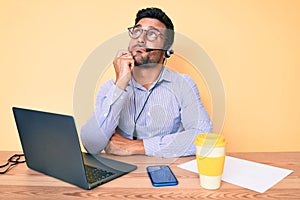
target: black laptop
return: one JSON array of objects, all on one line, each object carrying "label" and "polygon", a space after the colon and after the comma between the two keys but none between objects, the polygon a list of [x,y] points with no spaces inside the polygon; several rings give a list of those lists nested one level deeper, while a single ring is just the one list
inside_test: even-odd
[{"label": "black laptop", "polygon": [[13,107],[13,111],[22,146],[26,161],[28,167],[34,170],[78,186],[85,189],[91,189],[121,176],[135,170],[137,167],[134,165],[86,153],[81,152],[81,150],[76,129],[74,118],[71,116],[52,113]]}]

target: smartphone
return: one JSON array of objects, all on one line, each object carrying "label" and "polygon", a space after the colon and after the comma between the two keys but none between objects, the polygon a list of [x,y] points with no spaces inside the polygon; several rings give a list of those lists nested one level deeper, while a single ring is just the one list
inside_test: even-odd
[{"label": "smartphone", "polygon": [[173,173],[169,167],[170,166],[163,165],[161,166],[149,166],[147,167],[147,171],[153,186],[157,187],[164,186],[174,186],[178,184],[178,181]]}]

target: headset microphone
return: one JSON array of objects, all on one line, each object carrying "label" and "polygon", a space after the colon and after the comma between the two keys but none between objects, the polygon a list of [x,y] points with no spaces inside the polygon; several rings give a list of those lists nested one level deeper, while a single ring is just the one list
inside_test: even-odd
[{"label": "headset microphone", "polygon": [[171,55],[172,54],[175,52],[171,49],[168,50],[160,49],[146,48],[145,51],[147,52],[156,51],[154,50],[164,51],[165,53],[165,55],[168,59]]},{"label": "headset microphone", "polygon": [[146,48],[145,51],[148,52],[154,51],[156,50],[163,51],[167,51],[163,49],[156,49],[150,48]]}]

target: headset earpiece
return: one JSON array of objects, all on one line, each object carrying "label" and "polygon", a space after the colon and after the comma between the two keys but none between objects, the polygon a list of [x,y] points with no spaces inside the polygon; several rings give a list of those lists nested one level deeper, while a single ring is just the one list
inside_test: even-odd
[{"label": "headset earpiece", "polygon": [[172,55],[170,54],[173,54],[175,52],[171,49],[167,49],[169,50],[165,51],[165,57],[168,58]]}]

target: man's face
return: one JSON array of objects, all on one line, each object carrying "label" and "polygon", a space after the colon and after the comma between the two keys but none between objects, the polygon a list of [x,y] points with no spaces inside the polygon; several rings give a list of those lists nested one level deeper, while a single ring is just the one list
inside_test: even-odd
[{"label": "man's face", "polygon": [[[158,20],[157,19],[149,18],[143,18],[134,26],[143,29],[142,33],[138,38],[134,39],[132,38],[130,41],[128,49],[132,54],[134,58],[135,62],[135,66],[145,66],[143,67],[149,66],[149,64],[155,65],[159,63],[162,64],[164,57],[164,51],[155,50],[155,51],[146,52],[146,48],[155,49],[163,49],[164,47],[164,30],[167,30],[166,29],[165,25]],[[159,31],[161,33],[155,40],[151,41],[147,39],[146,32],[145,30],[150,30],[155,29]]]}]

